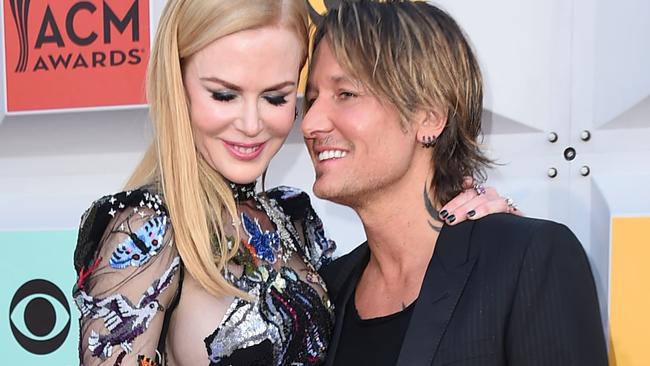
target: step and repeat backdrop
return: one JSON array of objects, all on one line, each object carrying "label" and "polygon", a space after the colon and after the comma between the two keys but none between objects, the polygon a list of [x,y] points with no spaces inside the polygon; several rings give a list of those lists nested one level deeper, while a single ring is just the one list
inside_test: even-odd
[{"label": "step and repeat backdrop", "polygon": [[55,110],[107,107],[118,107],[146,104],[142,87],[149,54],[150,28],[150,5],[148,1],[81,1],[5,0],[3,5],[6,102],[5,109],[9,114]]},{"label": "step and repeat backdrop", "polygon": [[[485,75],[486,87],[484,131],[487,151],[502,164],[490,174],[489,183],[516,200],[528,215],[561,221],[574,230],[587,251],[596,280],[608,340],[611,365],[650,365],[647,330],[650,326],[650,198],[650,84],[649,3],[644,0],[443,0],[434,2],[451,13],[464,28],[475,47]],[[2,0],[2,93],[0,113],[0,345],[3,363],[14,365],[77,365],[79,313],[70,295],[76,279],[72,261],[80,215],[95,198],[120,189],[151,139],[143,85],[153,32],[165,0]],[[291,185],[311,193],[313,172],[297,125],[268,171],[266,186]],[[360,223],[351,210],[313,198],[313,203],[343,255],[365,239]],[[317,21],[337,0],[308,0],[311,18]]]},{"label": "step and repeat backdrop", "polygon": [[[153,1],[139,0],[115,1],[2,0],[4,93],[3,116],[5,126],[0,125],[0,135],[10,133],[3,129],[12,118],[31,115],[31,120],[47,121],[54,115],[69,116],[79,113],[91,119],[94,113],[112,114],[111,110],[145,108],[144,79],[149,58]],[[32,206],[31,218],[23,226],[31,230],[12,230],[11,225],[0,228],[0,247],[4,254],[0,260],[1,273],[0,314],[0,348],[3,352],[3,365],[78,365],[78,311],[71,297],[72,287],[76,280],[72,259],[77,233],[73,225],[58,225],[48,218],[42,207],[58,206],[62,203],[40,199],[31,192],[36,187],[14,186],[8,169],[1,169],[2,185],[0,210],[21,216],[21,207]],[[70,216],[70,222],[79,221],[80,212]],[[39,134],[38,127],[30,126],[30,134]],[[7,168],[7,155],[2,153],[3,168]],[[10,202],[22,190],[26,195]],[[36,202],[29,203],[31,195]]]}]

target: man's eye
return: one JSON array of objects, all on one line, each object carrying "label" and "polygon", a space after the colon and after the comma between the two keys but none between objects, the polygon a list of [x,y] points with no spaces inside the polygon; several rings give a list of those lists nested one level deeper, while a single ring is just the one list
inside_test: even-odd
[{"label": "man's eye", "polygon": [[343,100],[352,98],[356,97],[356,94],[353,93],[348,91],[342,91],[337,95],[338,99],[342,99]]},{"label": "man's eye", "polygon": [[275,106],[279,106],[283,105],[287,103],[286,96],[281,95],[279,96],[265,96],[264,98],[271,104]]},{"label": "man's eye", "polygon": [[224,102],[228,102],[234,99],[235,99],[236,95],[231,93],[223,92],[212,92],[212,98],[217,101]]}]

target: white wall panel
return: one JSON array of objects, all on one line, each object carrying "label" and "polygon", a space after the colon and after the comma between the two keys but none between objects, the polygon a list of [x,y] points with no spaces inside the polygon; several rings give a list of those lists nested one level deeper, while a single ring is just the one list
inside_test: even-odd
[{"label": "white wall panel", "polygon": [[570,65],[568,55],[570,49],[571,13],[570,2],[560,0],[544,1],[531,1],[503,0],[485,1],[461,0],[443,0],[435,2],[452,15],[466,32],[474,46],[485,76],[486,90],[486,108],[507,118],[535,129],[543,129],[549,126],[557,129],[568,108],[567,102]]}]

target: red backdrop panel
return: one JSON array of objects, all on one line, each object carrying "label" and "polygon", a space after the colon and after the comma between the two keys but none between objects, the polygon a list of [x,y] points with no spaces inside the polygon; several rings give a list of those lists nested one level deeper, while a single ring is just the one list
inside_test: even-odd
[{"label": "red backdrop panel", "polygon": [[145,103],[144,80],[149,55],[150,35],[150,2],[145,0],[31,0],[3,0],[5,45],[6,104],[7,112],[18,112],[60,109],[132,105]]}]

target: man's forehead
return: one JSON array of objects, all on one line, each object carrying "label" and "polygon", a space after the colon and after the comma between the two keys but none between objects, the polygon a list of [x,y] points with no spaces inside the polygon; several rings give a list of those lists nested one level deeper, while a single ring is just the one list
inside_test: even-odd
[{"label": "man's forehead", "polygon": [[354,79],[347,75],[348,74],[344,74],[340,73],[342,74],[336,74],[329,76],[328,80],[332,83],[335,84],[350,83],[354,83]]},{"label": "man's forehead", "polygon": [[311,68],[310,79],[313,79],[315,76],[324,77],[330,81],[337,82],[347,76],[329,45],[328,41],[322,41],[317,47],[311,62]]},{"label": "man's forehead", "polygon": [[331,75],[327,75],[323,78],[319,79],[315,78],[313,72],[308,81],[307,86],[307,90],[313,89],[317,86],[324,86],[319,84],[319,81],[323,82],[324,80],[325,84],[333,86],[344,85],[360,86],[361,84],[359,80],[355,79],[341,71],[340,73],[332,73]]}]

